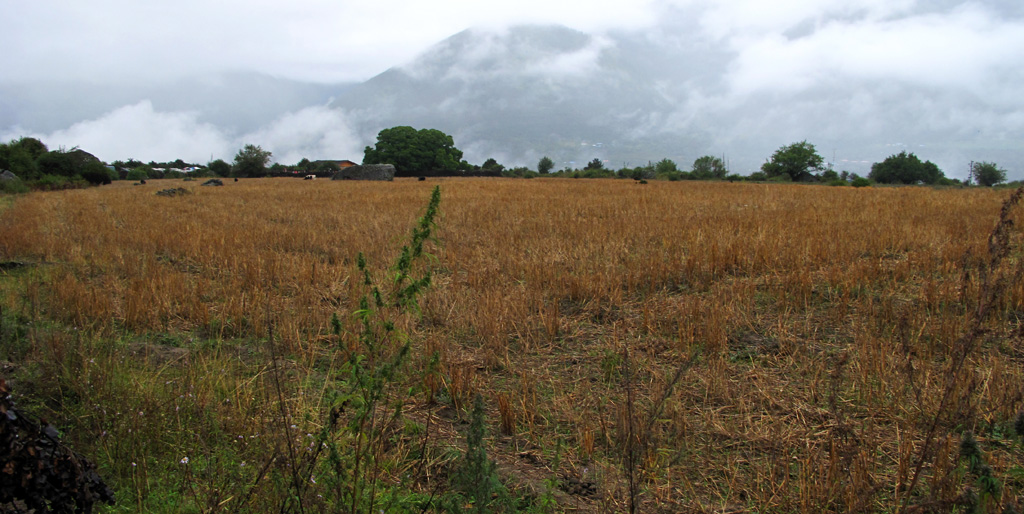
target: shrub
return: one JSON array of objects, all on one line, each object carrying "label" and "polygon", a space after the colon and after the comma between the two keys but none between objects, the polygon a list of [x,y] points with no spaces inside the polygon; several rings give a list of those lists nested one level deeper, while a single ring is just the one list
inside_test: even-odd
[{"label": "shrub", "polygon": [[878,183],[905,184],[936,184],[944,176],[941,170],[933,163],[929,161],[922,161],[915,155],[904,151],[899,154],[890,156],[880,163],[873,163],[868,177]]},{"label": "shrub", "polygon": [[128,171],[125,177],[126,180],[137,181],[144,180],[150,178],[149,172],[150,170],[146,167],[138,167]]},{"label": "shrub", "polygon": [[0,193],[9,194],[19,194],[28,192],[29,190],[28,186],[21,179],[13,179],[11,180],[0,180]]},{"label": "shrub", "polygon": [[48,190],[60,190],[75,187],[72,181],[68,177],[46,174],[41,177],[36,183],[39,189]]},{"label": "shrub", "polygon": [[858,188],[863,187],[868,187],[872,185],[872,181],[870,179],[862,177],[857,177],[852,180],[851,185]]},{"label": "shrub", "polygon": [[89,162],[84,165],[80,175],[84,180],[93,185],[97,185],[110,184],[112,181],[112,175],[113,171],[107,168],[101,162]]}]

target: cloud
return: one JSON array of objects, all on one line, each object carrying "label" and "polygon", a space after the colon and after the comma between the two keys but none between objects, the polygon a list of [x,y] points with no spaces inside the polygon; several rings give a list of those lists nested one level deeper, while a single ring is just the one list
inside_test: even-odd
[{"label": "cloud", "polygon": [[599,71],[600,58],[603,52],[614,45],[610,39],[602,37],[594,37],[587,45],[577,50],[545,57],[532,63],[523,70],[527,73],[547,77],[580,76]]},{"label": "cloud", "polygon": [[8,81],[65,78],[80,80],[150,80],[228,70],[250,70],[294,79],[327,82],[363,80],[413,58],[426,47],[468,27],[500,27],[528,23],[558,23],[585,31],[637,28],[654,22],[653,0],[625,3],[614,0],[591,0],[585,3],[532,0],[439,0],[435,2],[410,2],[406,0],[382,0],[375,2],[339,2],[331,0],[299,0],[291,2],[256,0],[137,2],[130,0],[96,0],[86,3],[69,0],[41,2],[0,2],[0,19],[17,20],[0,33],[0,46],[19,50],[0,54],[0,65]]},{"label": "cloud", "polygon": [[323,106],[304,108],[298,112],[288,113],[268,126],[242,137],[246,140],[258,141],[265,149],[273,152],[273,161],[289,164],[299,162],[303,157],[311,160],[326,159],[348,159],[360,162],[364,146],[347,122],[342,111]]},{"label": "cloud", "polygon": [[27,134],[16,127],[8,130],[2,140],[9,140],[24,136],[36,137],[52,148],[79,147],[108,162],[133,158],[145,161],[168,161],[180,158],[188,162],[204,163],[217,158],[228,160],[245,144],[256,144],[272,152],[274,161],[289,164],[297,162],[304,157],[312,160],[345,158],[359,160],[362,145],[349,126],[342,111],[324,106],[310,107],[286,114],[257,130],[241,135],[231,135],[225,129],[200,121],[198,112],[161,112],[154,109],[150,101],[146,100],[119,108],[93,120],[83,121],[48,134]]},{"label": "cloud", "polygon": [[133,158],[162,161],[180,158],[190,162],[205,162],[211,155],[224,156],[232,145],[220,129],[209,124],[199,122],[197,112],[156,112],[149,100],[115,109],[97,119],[79,122],[65,129],[58,130],[48,134],[20,134],[16,127],[4,139],[10,139],[26,135],[39,138],[52,149],[59,147],[71,148],[76,146],[108,161]]},{"label": "cloud", "polygon": [[738,53],[728,77],[733,93],[744,94],[759,90],[799,91],[830,80],[893,80],[924,86],[967,89],[981,92],[992,87],[994,76],[1009,73],[1021,75],[1015,63],[1024,62],[1024,23],[1000,20],[980,7],[968,6],[944,13],[920,15],[891,20],[828,21],[806,36],[794,38],[775,32],[753,37],[736,37],[733,43]]}]

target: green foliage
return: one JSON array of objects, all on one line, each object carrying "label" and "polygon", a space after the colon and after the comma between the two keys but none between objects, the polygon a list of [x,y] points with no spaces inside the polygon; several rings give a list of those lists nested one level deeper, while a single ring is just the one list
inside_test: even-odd
[{"label": "green foliage", "polygon": [[872,181],[870,179],[863,177],[856,177],[849,183],[854,187],[858,188],[865,187],[869,187],[872,185]]},{"label": "green foliage", "polygon": [[24,181],[20,179],[0,180],[0,193],[7,194],[18,194],[30,192],[29,186]]},{"label": "green foliage", "polygon": [[33,138],[23,138],[19,140],[12,141],[8,144],[0,144],[0,170],[9,170],[23,180],[33,180],[39,176],[37,160],[39,156],[34,153],[38,151],[38,147],[33,143],[26,143],[26,141],[31,141],[41,145],[42,153],[46,152],[45,145]]},{"label": "green foliage", "polygon": [[85,186],[87,184],[78,177],[70,177],[54,175],[42,175],[35,183],[35,187],[44,190],[59,190],[76,188]]},{"label": "green foliage", "polygon": [[612,178],[616,176],[616,173],[612,170],[608,169],[601,167],[603,168],[586,168],[583,170],[578,172],[574,172],[572,176],[575,178]]},{"label": "green foliage", "polygon": [[213,173],[217,176],[222,177],[226,177],[230,176],[231,172],[231,165],[221,159],[217,159],[212,161],[207,164],[207,168]]},{"label": "green foliage", "polygon": [[999,168],[996,163],[990,162],[977,162],[972,164],[971,174],[978,185],[981,186],[990,187],[1005,182],[1007,173],[1005,169]]},{"label": "green foliage", "polygon": [[375,147],[365,147],[363,164],[381,164],[388,163],[394,165],[398,176],[412,176],[423,175],[432,171],[453,172],[460,168],[460,163],[463,153],[455,147],[452,137],[436,129],[425,129],[417,130],[407,125],[380,130]]},{"label": "green foliage", "polygon": [[37,159],[49,151],[46,145],[36,138],[27,137],[23,137],[18,140],[12,142],[12,146],[16,147],[23,150],[29,154],[32,159]]},{"label": "green foliage", "polygon": [[80,169],[77,162],[69,151],[57,150],[48,152],[39,158],[38,163],[40,171],[43,175],[49,175],[65,177],[73,177],[79,174]]},{"label": "green foliage", "polygon": [[151,169],[147,166],[144,165],[139,167],[132,169],[128,171],[125,178],[126,180],[137,181],[144,180],[150,178]]},{"label": "green foliage", "polygon": [[986,463],[978,443],[975,439],[972,432],[969,431],[963,434],[960,447],[960,457],[967,461],[968,471],[976,477],[975,484],[978,491],[977,502],[973,506],[976,512],[988,512],[988,507],[998,502],[1001,492],[1001,483],[993,474],[992,468]]},{"label": "green foliage", "polygon": [[[397,502],[396,493],[379,481],[387,456],[378,449],[386,444],[393,432],[406,425],[401,408],[413,391],[398,387],[402,379],[401,373],[408,358],[410,347],[410,338],[397,329],[390,315],[406,312],[419,313],[418,299],[431,284],[430,271],[418,272],[417,260],[430,256],[424,250],[424,243],[431,240],[440,203],[440,188],[435,186],[425,213],[413,229],[409,244],[403,247],[391,273],[388,294],[377,286],[362,253],[356,259],[365,293],[360,299],[358,310],[353,313],[359,328],[359,345],[353,349],[342,343],[336,351],[344,360],[343,367],[329,378],[328,393],[331,405],[327,420],[317,439],[316,452],[311,458],[314,462],[306,467],[311,473],[322,450],[327,452],[321,475],[335,494],[334,503],[352,512],[390,512]],[[293,482],[295,497],[301,502],[302,492],[309,481],[307,477]],[[331,321],[332,330],[341,341],[342,321],[335,315]]]},{"label": "green foliage", "polygon": [[504,489],[495,472],[495,464],[487,457],[485,438],[485,415],[482,397],[478,393],[474,398],[470,423],[466,437],[467,450],[462,459],[459,467],[452,479],[452,484],[454,489],[461,492],[473,502],[472,511],[478,513],[493,512],[492,499],[492,493],[498,493],[499,498],[506,498]]},{"label": "green foliage", "polygon": [[538,176],[538,173],[529,169],[525,167],[515,167],[517,168],[506,169],[501,172],[501,176],[511,178],[534,178]]},{"label": "green foliage", "polygon": [[267,166],[272,156],[272,153],[264,150],[258,145],[247,144],[235,156],[232,170],[235,176],[248,177],[265,177],[268,173]]},{"label": "green foliage", "polygon": [[706,155],[696,159],[693,164],[692,171],[693,178],[698,180],[719,179],[725,178],[727,174],[727,170],[724,162],[719,158],[710,155]]},{"label": "green foliage", "polygon": [[330,176],[337,172],[341,170],[340,166],[334,162],[328,161],[317,161],[312,167],[312,172],[319,175]]},{"label": "green foliage", "polygon": [[944,176],[941,170],[933,163],[929,161],[922,162],[915,154],[904,151],[899,154],[890,156],[880,163],[874,163],[868,176],[874,182],[886,184],[936,184]]},{"label": "green foliage", "polygon": [[670,174],[674,173],[678,173],[678,168],[675,162],[667,158],[665,158],[654,165],[655,176],[658,176]]},{"label": "green foliage", "polygon": [[537,168],[538,173],[543,174],[548,174],[554,167],[554,162],[549,157],[545,156],[538,161]]},{"label": "green foliage", "polygon": [[595,158],[587,164],[584,169],[587,170],[599,170],[604,169],[604,164],[599,158]]},{"label": "green foliage", "polygon": [[821,171],[824,160],[816,151],[814,145],[810,144],[806,140],[801,142],[782,147],[774,153],[769,161],[762,165],[761,170],[770,178],[787,175],[791,181],[796,181],[808,180],[816,171]]},{"label": "green foliage", "polygon": [[99,185],[110,184],[112,181],[112,174],[114,171],[109,169],[100,162],[96,161],[88,162],[83,165],[80,173],[81,177],[92,185]]},{"label": "green foliage", "polygon": [[766,173],[762,172],[754,172],[749,176],[749,180],[752,181],[765,181],[768,179],[768,175]]},{"label": "green foliage", "polygon": [[482,170],[487,171],[501,172],[506,168],[500,164],[493,158],[488,158],[481,167]]},{"label": "green foliage", "polygon": [[830,183],[834,181],[839,181],[841,180],[845,182],[845,180],[842,180],[837,172],[831,169],[827,169],[821,173],[819,177],[821,181],[825,182]]}]

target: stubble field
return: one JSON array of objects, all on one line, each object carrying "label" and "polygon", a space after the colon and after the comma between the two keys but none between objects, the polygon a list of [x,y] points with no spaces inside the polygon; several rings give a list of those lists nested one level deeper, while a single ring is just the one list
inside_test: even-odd
[{"label": "stubble field", "polygon": [[[1010,192],[984,189],[868,188],[721,183],[551,179],[457,179],[384,183],[251,179],[212,188],[172,180],[20,196],[0,213],[0,360],[20,406],[49,419],[75,449],[93,459],[119,499],[110,512],[416,512],[467,509],[544,512],[932,512],[1020,509],[1024,485],[1024,449],[1015,428],[1022,405],[1024,291],[1019,227],[1003,222],[1003,239],[988,241]],[[436,229],[408,268],[393,267],[436,186],[441,187]],[[403,269],[414,279],[429,271],[431,280],[414,302],[401,304],[394,282]],[[169,198],[154,196],[158,188],[183,186],[193,194]],[[964,439],[975,440],[980,453],[962,457]],[[1022,208],[1012,207],[1005,217],[1018,220]]]}]

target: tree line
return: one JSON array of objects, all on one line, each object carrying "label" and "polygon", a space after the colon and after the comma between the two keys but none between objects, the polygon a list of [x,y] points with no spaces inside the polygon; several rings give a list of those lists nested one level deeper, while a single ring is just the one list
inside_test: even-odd
[{"label": "tree line", "polygon": [[811,143],[803,141],[781,147],[762,165],[760,171],[745,176],[730,174],[723,159],[709,155],[697,157],[688,171],[681,170],[676,163],[667,158],[644,166],[614,170],[606,168],[604,162],[596,158],[580,169],[570,168],[554,171],[555,162],[546,155],[538,161],[535,171],[525,167],[507,169],[491,157],[480,166],[473,166],[462,159],[462,152],[455,147],[453,138],[435,129],[416,129],[406,126],[381,130],[374,147],[367,146],[364,151],[364,163],[371,164],[387,163],[396,166],[397,174],[410,176],[446,173],[457,175],[473,171],[483,171],[510,177],[530,178],[541,175],[568,176],[578,178],[596,178],[613,177],[634,179],[764,181],[793,182],[821,182],[837,185],[904,184],[953,185],[974,183],[984,186],[992,186],[1006,181],[1006,170],[991,162],[971,163],[970,176],[964,181],[947,178],[936,164],[922,160],[912,153],[902,152],[873,164],[867,178],[845,171],[837,172],[829,166]]},{"label": "tree line", "polygon": [[[542,175],[581,178],[631,178],[637,180],[712,180],[828,183],[834,185],[904,184],[993,186],[1006,181],[1006,171],[993,162],[971,162],[968,178],[962,181],[947,178],[937,165],[905,151],[873,164],[866,178],[844,171],[836,172],[807,140],[781,147],[770,156],[758,171],[747,176],[731,173],[722,158],[707,155],[696,158],[687,171],[668,158],[642,166],[610,169],[597,157],[581,168],[555,169],[555,163],[548,155],[541,158],[534,169],[523,167],[507,168],[492,157],[479,166],[468,163],[450,135],[436,129],[415,129],[406,125],[380,130],[374,147],[365,146],[363,164],[393,164],[398,176],[497,176],[531,178]],[[114,180],[140,181],[148,179],[216,176],[248,178],[302,174],[329,176],[341,169],[335,162],[302,160],[293,165],[271,164],[272,153],[257,145],[247,144],[236,154],[232,163],[217,158],[202,166],[181,161],[143,163],[132,159],[105,164],[93,155],[78,148],[51,150],[37,138],[25,137],[0,145],[0,170],[10,170],[18,179],[0,181],[0,188],[7,192],[19,192],[31,189],[57,189],[107,184]]]}]

